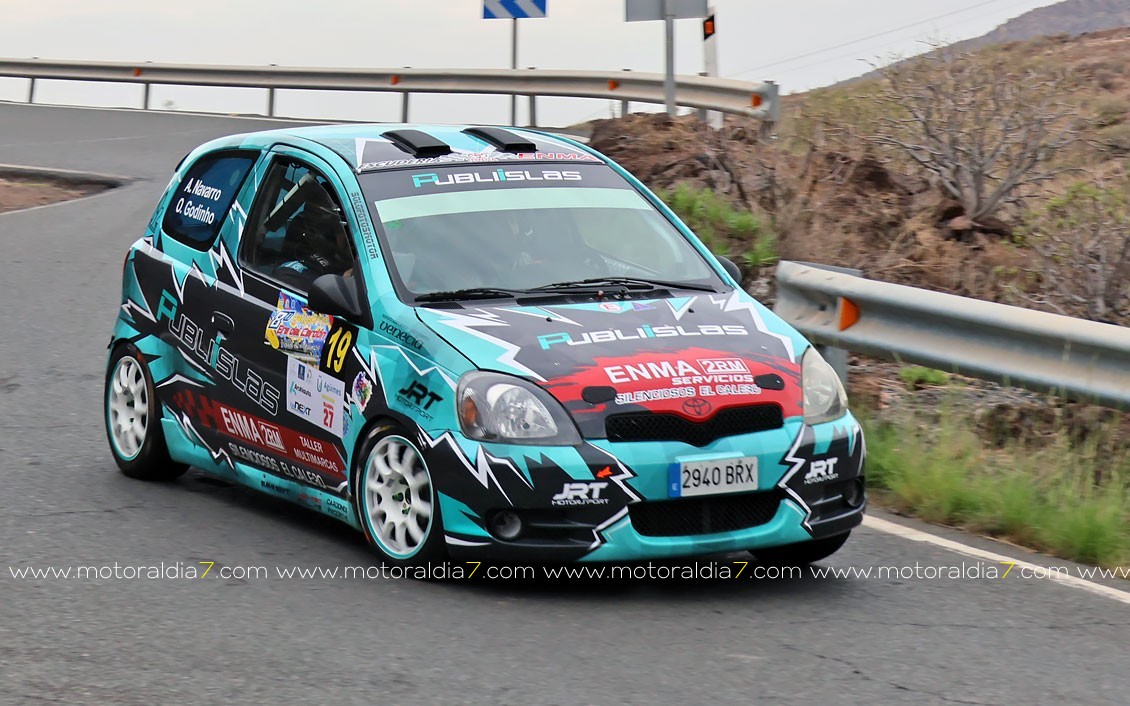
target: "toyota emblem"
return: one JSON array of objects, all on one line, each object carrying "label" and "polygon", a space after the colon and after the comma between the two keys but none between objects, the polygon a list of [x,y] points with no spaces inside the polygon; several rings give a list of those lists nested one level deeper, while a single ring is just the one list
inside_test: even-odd
[{"label": "toyota emblem", "polygon": [[701,417],[709,413],[712,409],[711,404],[706,400],[700,397],[697,397],[686,400],[683,404],[683,410],[690,415]]}]

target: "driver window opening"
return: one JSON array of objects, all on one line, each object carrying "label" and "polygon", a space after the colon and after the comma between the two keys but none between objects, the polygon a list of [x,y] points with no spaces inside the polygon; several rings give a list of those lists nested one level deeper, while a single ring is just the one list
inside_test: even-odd
[{"label": "driver window opening", "polygon": [[307,292],[314,280],[326,273],[351,277],[356,269],[356,258],[344,213],[329,181],[318,172],[298,162],[285,161],[273,163],[263,184],[245,236],[240,258],[244,266],[277,281],[298,292]]}]

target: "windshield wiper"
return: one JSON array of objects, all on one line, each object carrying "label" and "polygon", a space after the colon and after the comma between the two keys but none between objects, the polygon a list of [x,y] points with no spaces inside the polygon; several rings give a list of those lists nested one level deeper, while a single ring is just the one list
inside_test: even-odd
[{"label": "windshield wiper", "polygon": [[512,297],[531,293],[527,290],[484,287],[477,287],[445,291],[431,292],[415,296],[416,301],[421,302],[455,301],[462,299],[484,299],[491,298]]},{"label": "windshield wiper", "polygon": [[595,286],[622,286],[633,289],[676,288],[715,292],[714,286],[661,280],[656,279],[633,277],[600,277],[587,279],[554,283],[533,288],[539,291],[547,291],[566,290],[576,288],[591,288]]}]

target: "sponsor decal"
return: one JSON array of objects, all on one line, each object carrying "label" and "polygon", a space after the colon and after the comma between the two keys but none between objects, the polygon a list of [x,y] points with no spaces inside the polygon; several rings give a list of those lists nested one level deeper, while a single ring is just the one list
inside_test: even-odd
[{"label": "sponsor decal", "polygon": [[831,481],[839,478],[839,474],[835,470],[835,466],[839,460],[838,456],[819,460],[813,460],[808,463],[808,469],[804,477],[804,484],[807,485]]},{"label": "sponsor decal", "polygon": [[321,510],[322,506],[322,499],[305,492],[301,492],[295,497],[298,501],[310,507]]},{"label": "sponsor decal", "polygon": [[385,167],[412,166],[421,166],[433,164],[450,164],[528,160],[576,161],[599,162],[598,158],[586,153],[546,152],[512,153],[490,151],[475,153],[453,153],[436,157],[413,159],[403,159],[368,162],[359,166],[357,171],[362,172]]},{"label": "sponsor decal", "polygon": [[567,160],[590,161],[596,162],[600,161],[596,156],[585,153],[535,152],[517,153],[517,159],[522,160]]},{"label": "sponsor decal", "polygon": [[205,344],[202,328],[182,312],[178,313],[179,303],[172,293],[164,290],[158,308],[158,321],[168,318],[168,329],[186,348],[270,415],[277,414],[280,391],[265,380],[254,370],[241,363],[237,357],[222,345],[222,337],[219,333]]},{"label": "sponsor decal", "polygon": [[547,181],[579,181],[583,179],[580,172],[573,170],[556,170],[552,169],[530,170],[509,170],[500,168],[491,171],[438,173],[434,172],[413,174],[412,178],[414,187],[419,188],[430,185],[435,186],[445,186],[457,184],[480,183]]},{"label": "sponsor decal", "polygon": [[543,350],[550,350],[553,346],[562,344],[576,346],[621,341],[678,337],[713,336],[749,336],[748,328],[738,325],[721,325],[705,324],[697,326],[667,325],[654,326],[644,325],[634,329],[609,329],[585,332],[578,334],[567,332],[549,334],[538,336],[538,342]]},{"label": "sponsor decal", "polygon": [[373,392],[373,385],[364,371],[358,373],[353,382],[352,389],[353,396],[361,410],[366,409]]},{"label": "sponsor decal", "polygon": [[433,415],[428,411],[434,403],[444,400],[443,396],[433,391],[420,381],[416,380],[397,392],[397,400],[406,406],[414,408],[420,416],[426,419],[432,419]]},{"label": "sponsor decal", "polygon": [[[323,489],[329,489],[322,476],[312,471],[291,464],[255,450],[229,441],[227,445],[232,455],[245,462],[276,474],[309,485]],[[285,495],[289,495],[289,490],[264,481],[260,481],[263,487],[274,492]]]},{"label": "sponsor decal", "polygon": [[333,324],[333,317],[302,308],[297,310],[276,309],[269,317],[265,333],[265,338],[272,348],[308,361],[317,361],[320,357]]},{"label": "sponsor decal", "polygon": [[320,487],[326,487],[320,476],[315,480],[308,480],[307,470],[289,469],[289,463],[315,468],[334,478],[335,485],[345,478],[345,465],[343,457],[336,448],[295,430],[281,426],[210,399],[190,388],[174,393],[173,404],[206,427],[240,443],[231,451],[239,458],[253,464]]},{"label": "sponsor decal", "polygon": [[599,304],[599,308],[605,311],[609,312],[618,313],[622,311],[625,305],[617,302],[602,302]]},{"label": "sponsor decal", "polygon": [[294,295],[289,294],[285,291],[280,291],[280,293],[276,308],[280,310],[297,311],[302,310],[307,308],[306,301]]},{"label": "sponsor decal", "polygon": [[[822,428],[803,425],[789,449],[778,462],[788,469],[777,484],[805,513],[803,524],[806,530],[813,531],[810,522],[815,511],[806,498],[821,498],[823,484],[857,477],[862,470],[866,451],[861,428],[853,422],[841,425],[833,423]],[[818,445],[822,449],[822,453],[815,453]]]},{"label": "sponsor decal", "polygon": [[565,483],[561,491],[552,497],[551,503],[555,506],[600,505],[609,503],[609,499],[600,496],[609,483],[602,481],[594,482],[575,482]]},{"label": "sponsor decal", "polygon": [[423,351],[423,344],[410,332],[402,328],[400,324],[387,317],[382,317],[378,327],[380,331],[399,343],[416,351]]},{"label": "sponsor decal", "polygon": [[322,428],[339,438],[343,435],[344,383],[319,370],[310,363],[291,357],[288,358],[286,403],[288,411]]},{"label": "sponsor decal", "polygon": [[371,260],[375,260],[379,258],[379,249],[372,228],[366,215],[366,208],[364,198],[359,192],[350,192],[350,201],[353,207],[361,233],[365,253]]},{"label": "sponsor decal", "polygon": [[265,480],[261,480],[260,483],[261,487],[266,490],[281,495],[288,495],[289,493],[287,489]]},{"label": "sponsor decal", "polygon": [[682,399],[694,397],[699,393],[692,387],[681,387],[677,388],[664,388],[641,390],[616,394],[614,400],[617,405],[634,404],[661,400]]},{"label": "sponsor decal", "polygon": [[699,359],[698,362],[703,372],[707,374],[740,373],[751,373],[745,362],[739,358],[722,358],[720,359]]},{"label": "sponsor decal", "polygon": [[[745,361],[739,358],[724,358],[688,360],[680,359],[642,360],[602,368],[609,381],[621,389],[625,386],[634,386],[638,383],[662,382],[664,386],[619,391],[615,398],[616,404],[631,404],[655,400],[731,396],[749,396],[762,394],[762,390]],[[688,402],[683,404],[683,409],[694,416],[702,416],[691,411]]]},{"label": "sponsor decal", "polygon": [[332,498],[327,498],[325,508],[327,513],[339,519],[348,520],[351,512],[350,506],[339,500]]}]

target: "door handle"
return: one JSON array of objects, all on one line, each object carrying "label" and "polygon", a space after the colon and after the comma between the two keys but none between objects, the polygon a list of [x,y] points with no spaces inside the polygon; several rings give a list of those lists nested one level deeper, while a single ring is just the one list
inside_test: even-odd
[{"label": "door handle", "polygon": [[211,316],[211,324],[214,329],[221,334],[230,335],[234,332],[235,325],[232,319],[228,316],[220,312],[213,312]]}]

